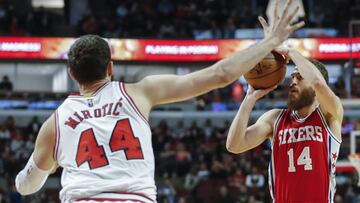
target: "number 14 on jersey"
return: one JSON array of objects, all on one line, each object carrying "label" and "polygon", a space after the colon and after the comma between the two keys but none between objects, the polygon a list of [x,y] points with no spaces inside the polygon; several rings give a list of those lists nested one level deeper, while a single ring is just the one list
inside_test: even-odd
[{"label": "number 14 on jersey", "polygon": [[[304,147],[299,157],[298,157],[296,162],[298,166],[304,165],[304,170],[312,170],[312,160],[310,156],[310,148],[311,147],[307,146],[305,147]],[[287,153],[288,154],[289,162],[288,172],[296,172],[296,169],[294,161],[294,149],[292,148],[290,148]]]}]

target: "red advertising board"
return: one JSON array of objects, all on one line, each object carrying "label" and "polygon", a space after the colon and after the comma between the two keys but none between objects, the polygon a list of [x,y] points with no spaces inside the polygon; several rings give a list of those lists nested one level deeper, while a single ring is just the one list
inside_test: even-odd
[{"label": "red advertising board", "polygon": [[[244,49],[259,41],[253,39],[245,40],[157,40],[116,39],[109,39],[112,51],[112,59],[122,61],[186,61],[190,62],[195,61],[215,61],[230,55],[236,51]],[[72,43],[75,41],[75,38],[40,38],[18,37],[0,37],[0,59],[50,59],[58,60],[67,58],[67,52]],[[286,42],[288,44],[301,52],[304,56],[322,60],[348,60],[350,57],[360,59],[360,38],[354,38],[350,44],[350,38],[321,38],[317,39],[311,38],[303,39],[290,39]]]}]

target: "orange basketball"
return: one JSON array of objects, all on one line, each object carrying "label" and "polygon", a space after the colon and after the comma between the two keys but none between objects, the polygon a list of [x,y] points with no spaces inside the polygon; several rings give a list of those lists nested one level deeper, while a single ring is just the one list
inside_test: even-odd
[{"label": "orange basketball", "polygon": [[255,89],[265,89],[271,87],[280,83],[284,80],[286,72],[286,60],[285,56],[275,51],[273,51],[270,53],[260,62],[252,69],[244,75],[245,78],[248,83]]}]

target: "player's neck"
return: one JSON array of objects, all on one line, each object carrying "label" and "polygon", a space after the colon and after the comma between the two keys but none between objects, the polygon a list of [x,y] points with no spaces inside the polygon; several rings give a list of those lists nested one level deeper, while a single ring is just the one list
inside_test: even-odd
[{"label": "player's neck", "polygon": [[296,110],[297,115],[301,118],[304,118],[311,114],[319,105],[320,104],[316,101],[314,101],[311,105],[304,107],[298,110]]},{"label": "player's neck", "polygon": [[99,80],[95,82],[87,84],[79,84],[79,88],[81,96],[82,95],[91,95],[96,91],[102,86],[111,80],[107,79],[102,79],[100,80]]}]

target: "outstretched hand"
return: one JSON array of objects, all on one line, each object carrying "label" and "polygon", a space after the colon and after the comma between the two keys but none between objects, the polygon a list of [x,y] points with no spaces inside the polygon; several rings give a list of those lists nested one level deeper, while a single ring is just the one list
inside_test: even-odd
[{"label": "outstretched hand", "polygon": [[276,0],[274,12],[274,16],[272,20],[273,21],[268,24],[266,21],[263,17],[259,16],[259,20],[264,30],[265,39],[271,39],[278,46],[289,37],[291,33],[305,25],[304,21],[299,22],[293,25],[291,25],[291,21],[295,16],[299,10],[299,7],[295,7],[297,8],[289,14],[289,9],[292,3],[292,0],[288,0],[284,10],[280,15],[278,14],[279,4],[279,0]]}]

